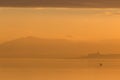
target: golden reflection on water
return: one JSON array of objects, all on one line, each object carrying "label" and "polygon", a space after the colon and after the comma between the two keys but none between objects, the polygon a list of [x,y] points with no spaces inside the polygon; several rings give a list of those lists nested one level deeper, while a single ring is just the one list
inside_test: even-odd
[{"label": "golden reflection on water", "polygon": [[103,63],[104,64],[101,68],[98,64],[100,62],[93,60],[73,60],[55,59],[33,59],[1,59],[0,62],[0,79],[3,80],[120,80],[119,73],[120,75],[120,71],[119,60],[115,61],[116,60],[105,60],[99,61]]}]

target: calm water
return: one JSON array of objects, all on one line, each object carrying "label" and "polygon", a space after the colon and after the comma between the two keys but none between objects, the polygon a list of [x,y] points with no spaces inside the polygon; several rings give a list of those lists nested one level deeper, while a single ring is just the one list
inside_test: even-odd
[{"label": "calm water", "polygon": [[[120,71],[120,60],[118,59],[100,59],[102,60],[96,59],[0,59],[0,79],[3,80],[120,80],[120,75],[119,77]],[[103,65],[101,68],[99,65],[101,62]]]}]

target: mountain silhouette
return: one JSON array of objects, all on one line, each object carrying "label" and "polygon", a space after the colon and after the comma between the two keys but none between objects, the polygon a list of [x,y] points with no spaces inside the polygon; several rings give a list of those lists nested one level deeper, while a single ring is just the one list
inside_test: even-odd
[{"label": "mountain silhouette", "polygon": [[109,41],[93,42],[74,41],[70,40],[62,39],[44,39],[31,36],[27,37],[25,37],[17,39],[3,43],[0,46],[0,58],[77,58],[87,54],[95,52],[99,50],[100,52],[104,54],[109,53],[119,53],[120,51],[120,44],[119,40],[117,41]]},{"label": "mountain silhouette", "polygon": [[4,43],[0,45],[0,57],[2,58],[6,57],[4,58],[42,58],[57,57],[63,57],[67,55],[68,56],[70,55],[71,51],[73,52],[75,51],[70,50],[74,44],[73,45],[72,41],[61,39],[42,39],[35,37],[30,36],[28,37],[21,38],[7,42]]}]

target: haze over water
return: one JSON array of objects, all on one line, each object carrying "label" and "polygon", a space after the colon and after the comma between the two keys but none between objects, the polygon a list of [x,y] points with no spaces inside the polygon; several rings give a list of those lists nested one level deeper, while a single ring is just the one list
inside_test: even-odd
[{"label": "haze over water", "polygon": [[0,80],[120,80],[120,75],[119,77],[120,71],[120,12],[119,5],[120,1],[116,0],[0,0]]}]

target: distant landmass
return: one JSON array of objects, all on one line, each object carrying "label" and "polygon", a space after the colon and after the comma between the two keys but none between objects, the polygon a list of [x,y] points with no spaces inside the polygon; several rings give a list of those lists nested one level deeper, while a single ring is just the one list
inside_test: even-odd
[{"label": "distant landmass", "polygon": [[[120,53],[119,55],[120,49],[120,41],[107,41],[95,42],[91,42],[75,41],[63,39],[43,39],[35,37],[29,36],[30,37],[25,37],[10,41],[6,42],[2,44],[0,44],[0,58],[65,58],[63,59],[70,58],[76,59],[79,58],[120,58]],[[90,53],[97,52],[97,50],[100,50],[102,54],[109,53],[118,53],[116,54],[109,54],[105,55],[97,54],[89,54],[89,55],[86,54]],[[88,55],[87,56],[85,56],[84,55]]]},{"label": "distant landmass", "polygon": [[80,58],[87,59],[120,59],[120,54],[100,54],[99,52],[94,54],[88,54],[87,56],[83,56]]},{"label": "distant landmass", "polygon": [[43,39],[31,36],[27,36],[29,37],[25,37],[14,40],[7,42],[4,43],[0,45],[0,58],[64,58],[72,56],[75,56],[72,54],[76,53],[77,53],[77,54],[81,52],[79,52],[77,47],[75,47],[76,43],[69,40],[61,39]]}]

